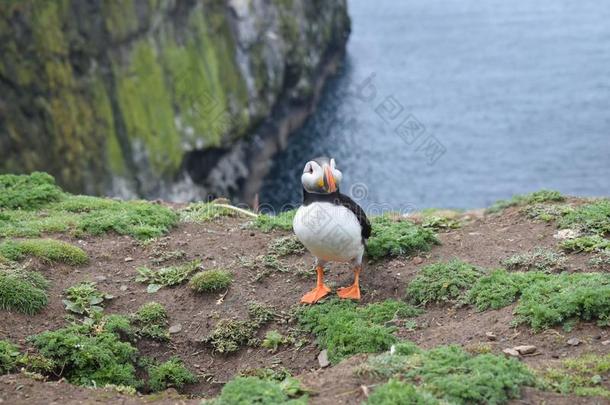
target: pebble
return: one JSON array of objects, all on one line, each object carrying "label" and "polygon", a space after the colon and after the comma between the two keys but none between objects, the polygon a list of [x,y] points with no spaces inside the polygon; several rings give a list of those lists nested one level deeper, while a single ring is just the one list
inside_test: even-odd
[{"label": "pebble", "polygon": [[601,344],[605,346],[610,345],[610,340],[604,340],[606,341],[602,341]]},{"label": "pebble", "polygon": [[127,291],[128,287],[127,285],[122,285],[118,288],[122,291]]},{"label": "pebble", "polygon": [[96,277],[95,276],[96,280],[100,281],[104,281],[107,280],[107,277],[102,275],[97,276]]},{"label": "pebble", "polygon": [[412,259],[413,264],[418,265],[422,263],[423,263],[424,259],[418,256],[417,256]]},{"label": "pebble", "polygon": [[507,349],[503,349],[503,353],[507,355],[508,356],[515,357],[519,357],[519,352],[516,350],[512,348],[505,348]]},{"label": "pebble", "polygon": [[318,356],[318,361],[321,368],[329,367],[330,363],[328,359],[328,353],[326,349],[320,352]]},{"label": "pebble", "polygon": [[174,334],[180,332],[182,329],[182,325],[180,324],[176,324],[171,326],[170,325],[169,332],[170,334]]},{"label": "pebble", "polygon": [[124,260],[126,262],[130,262],[134,260],[132,257],[125,257]]},{"label": "pebble", "polygon": [[573,239],[577,237],[578,237],[579,233],[575,230],[571,229],[561,229],[552,236],[556,239],[564,240],[562,239]]},{"label": "pebble", "polygon": [[567,342],[568,345],[573,346],[578,346],[581,342],[581,340],[577,338],[570,338]]},{"label": "pebble", "polygon": [[497,337],[493,332],[489,331],[490,332],[486,332],[485,334],[488,339],[488,340],[493,341],[497,340]]},{"label": "pebble", "polygon": [[523,345],[521,346],[517,346],[513,348],[515,350],[522,355],[535,353],[537,351],[537,347],[533,345]]}]

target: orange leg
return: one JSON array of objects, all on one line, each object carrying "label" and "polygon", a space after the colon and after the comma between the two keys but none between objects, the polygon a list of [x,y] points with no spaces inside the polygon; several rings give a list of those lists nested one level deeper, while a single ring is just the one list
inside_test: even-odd
[{"label": "orange leg", "polygon": [[301,303],[313,304],[317,302],[324,297],[330,292],[330,288],[325,285],[323,281],[324,275],[324,271],[322,265],[316,265],[317,279],[317,284],[315,288],[306,294],[301,298]]},{"label": "orange leg", "polygon": [[359,281],[359,276],[361,269],[361,264],[354,268],[354,282],[351,286],[338,289],[338,296],[342,299],[347,299],[360,300],[361,296],[360,294]]}]

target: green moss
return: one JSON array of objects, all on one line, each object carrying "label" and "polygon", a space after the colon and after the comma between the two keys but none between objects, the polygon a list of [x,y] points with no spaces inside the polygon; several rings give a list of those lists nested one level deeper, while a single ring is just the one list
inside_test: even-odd
[{"label": "green moss", "polygon": [[274,230],[292,230],[292,226],[294,217],[296,213],[296,210],[290,210],[288,211],[282,212],[277,215],[273,215],[261,214],[253,221],[252,226],[266,233],[270,232]]},{"label": "green moss", "polygon": [[422,268],[418,274],[409,284],[406,291],[408,299],[415,304],[424,305],[431,303],[445,303],[447,302],[458,303],[462,300],[465,292],[472,287],[475,283],[483,274],[481,270],[467,263],[456,260],[449,262],[442,262],[429,265]]},{"label": "green moss", "polygon": [[558,271],[563,270],[565,267],[566,259],[564,254],[555,252],[548,249],[538,247],[531,251],[526,253],[517,254],[503,260],[502,259],[502,264],[510,270],[541,271],[545,272]]},{"label": "green moss", "polygon": [[148,287],[148,292],[153,293],[165,286],[173,286],[178,285],[186,281],[191,274],[200,267],[201,261],[197,259],[190,262],[179,265],[165,267],[155,270],[144,267],[138,268],[138,276],[136,277],[136,281],[149,284]]},{"label": "green moss", "polygon": [[0,375],[8,373],[14,370],[17,366],[20,354],[19,350],[17,346],[5,340],[0,340]]},{"label": "green moss", "polygon": [[590,236],[583,236],[572,239],[563,240],[560,244],[561,249],[570,252],[597,252],[602,251],[606,249],[610,249],[610,240],[604,238],[598,235],[594,235]]},{"label": "green moss", "polygon": [[367,244],[367,254],[371,259],[376,260],[386,257],[395,257],[406,256],[411,254],[430,250],[433,245],[439,243],[437,238],[431,230],[423,228],[408,221],[395,221],[388,216],[380,216],[372,219],[372,232]]},{"label": "green moss", "polygon": [[574,394],[580,396],[597,396],[610,399],[610,389],[606,388],[603,384],[604,379],[610,374],[610,354],[605,355],[587,354],[580,357],[567,359],[562,361],[559,367],[545,369],[541,374],[548,388],[563,394]]},{"label": "green moss", "polygon": [[601,199],[595,202],[577,207],[564,215],[557,221],[560,228],[569,228],[578,230],[586,234],[597,235],[603,236],[610,233],[610,199]]},{"label": "green moss", "polygon": [[185,385],[197,382],[197,377],[186,368],[181,360],[177,358],[172,358],[167,361],[159,365],[154,365],[148,368],[149,378],[148,385],[153,392],[165,390],[169,387],[174,387],[181,390]]},{"label": "green moss", "polygon": [[265,405],[281,405],[279,404],[303,405],[307,404],[307,397],[299,394],[293,395],[294,399],[291,399],[291,393],[288,389],[291,385],[280,383],[255,377],[237,377],[226,384],[223,388],[219,397],[211,402],[215,405],[231,405],[235,404],[246,405],[252,405],[256,404]]},{"label": "green moss", "polygon": [[30,175],[16,175],[6,174],[0,175],[0,208],[33,210],[51,202],[59,200],[62,196],[62,191],[57,185],[56,187],[54,178],[46,173],[35,172]]},{"label": "green moss", "polygon": [[418,311],[404,303],[392,300],[370,304],[366,306],[357,306],[354,302],[332,300],[318,305],[302,308],[298,314],[299,323],[304,329],[313,333],[317,336],[317,342],[320,347],[328,350],[329,359],[332,363],[336,363],[348,356],[359,353],[375,353],[388,349],[397,340],[393,335],[395,328],[391,326],[386,326],[386,322],[395,318],[402,318],[417,315]]},{"label": "green moss", "polygon": [[170,337],[168,327],[167,313],[163,305],[156,302],[149,302],[142,305],[133,316],[133,324],[136,329],[138,336],[149,338],[154,340],[167,341]]},{"label": "green moss", "polygon": [[541,190],[529,194],[513,196],[510,200],[500,200],[490,206],[487,210],[488,213],[496,213],[513,206],[521,206],[551,202],[562,202],[566,198],[556,191],[546,190]]},{"label": "green moss", "polygon": [[194,274],[189,283],[190,287],[197,292],[216,292],[228,288],[232,281],[233,277],[231,273],[225,270],[219,269],[211,269]]},{"label": "green moss", "polygon": [[0,265],[0,309],[4,310],[21,312],[30,315],[38,312],[47,305],[48,300],[47,291],[49,285],[48,281],[39,273],[27,271],[14,265]]},{"label": "green moss", "polygon": [[365,403],[368,405],[391,405],[400,404],[423,405],[430,405],[439,404],[439,401],[434,398],[431,394],[423,393],[414,385],[394,379],[390,379],[388,382],[376,388]]},{"label": "green moss", "polygon": [[0,254],[9,259],[14,260],[21,260],[26,256],[34,256],[46,262],[60,262],[73,265],[78,265],[87,263],[89,259],[86,253],[81,249],[68,243],[62,241],[50,239],[35,239],[31,240],[7,241],[0,244]]}]

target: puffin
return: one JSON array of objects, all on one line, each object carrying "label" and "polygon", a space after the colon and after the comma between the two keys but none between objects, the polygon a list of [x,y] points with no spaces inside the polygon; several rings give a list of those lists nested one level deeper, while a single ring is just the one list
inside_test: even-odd
[{"label": "puffin", "polygon": [[338,298],[357,300],[361,298],[359,283],[366,243],[371,233],[371,225],[363,209],[354,200],[338,191],[343,175],[337,167],[334,158],[319,157],[305,163],[301,178],[303,197],[302,205],[298,209],[293,220],[293,229],[296,236],[315,258],[315,268],[317,275],[316,287],[301,298],[301,303],[314,304],[330,293],[331,289],[324,284],[324,267],[329,262],[339,262],[350,263],[354,272],[354,281],[352,285],[337,289]]}]

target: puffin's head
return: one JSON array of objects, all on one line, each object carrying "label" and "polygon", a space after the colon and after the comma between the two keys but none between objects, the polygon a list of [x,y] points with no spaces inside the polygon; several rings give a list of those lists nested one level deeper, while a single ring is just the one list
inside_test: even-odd
[{"label": "puffin's head", "polygon": [[342,179],[342,173],[336,167],[334,158],[320,157],[307,162],[304,168],[303,173],[301,178],[302,184],[306,191],[311,193],[326,194],[332,193],[338,190],[339,185]]}]

